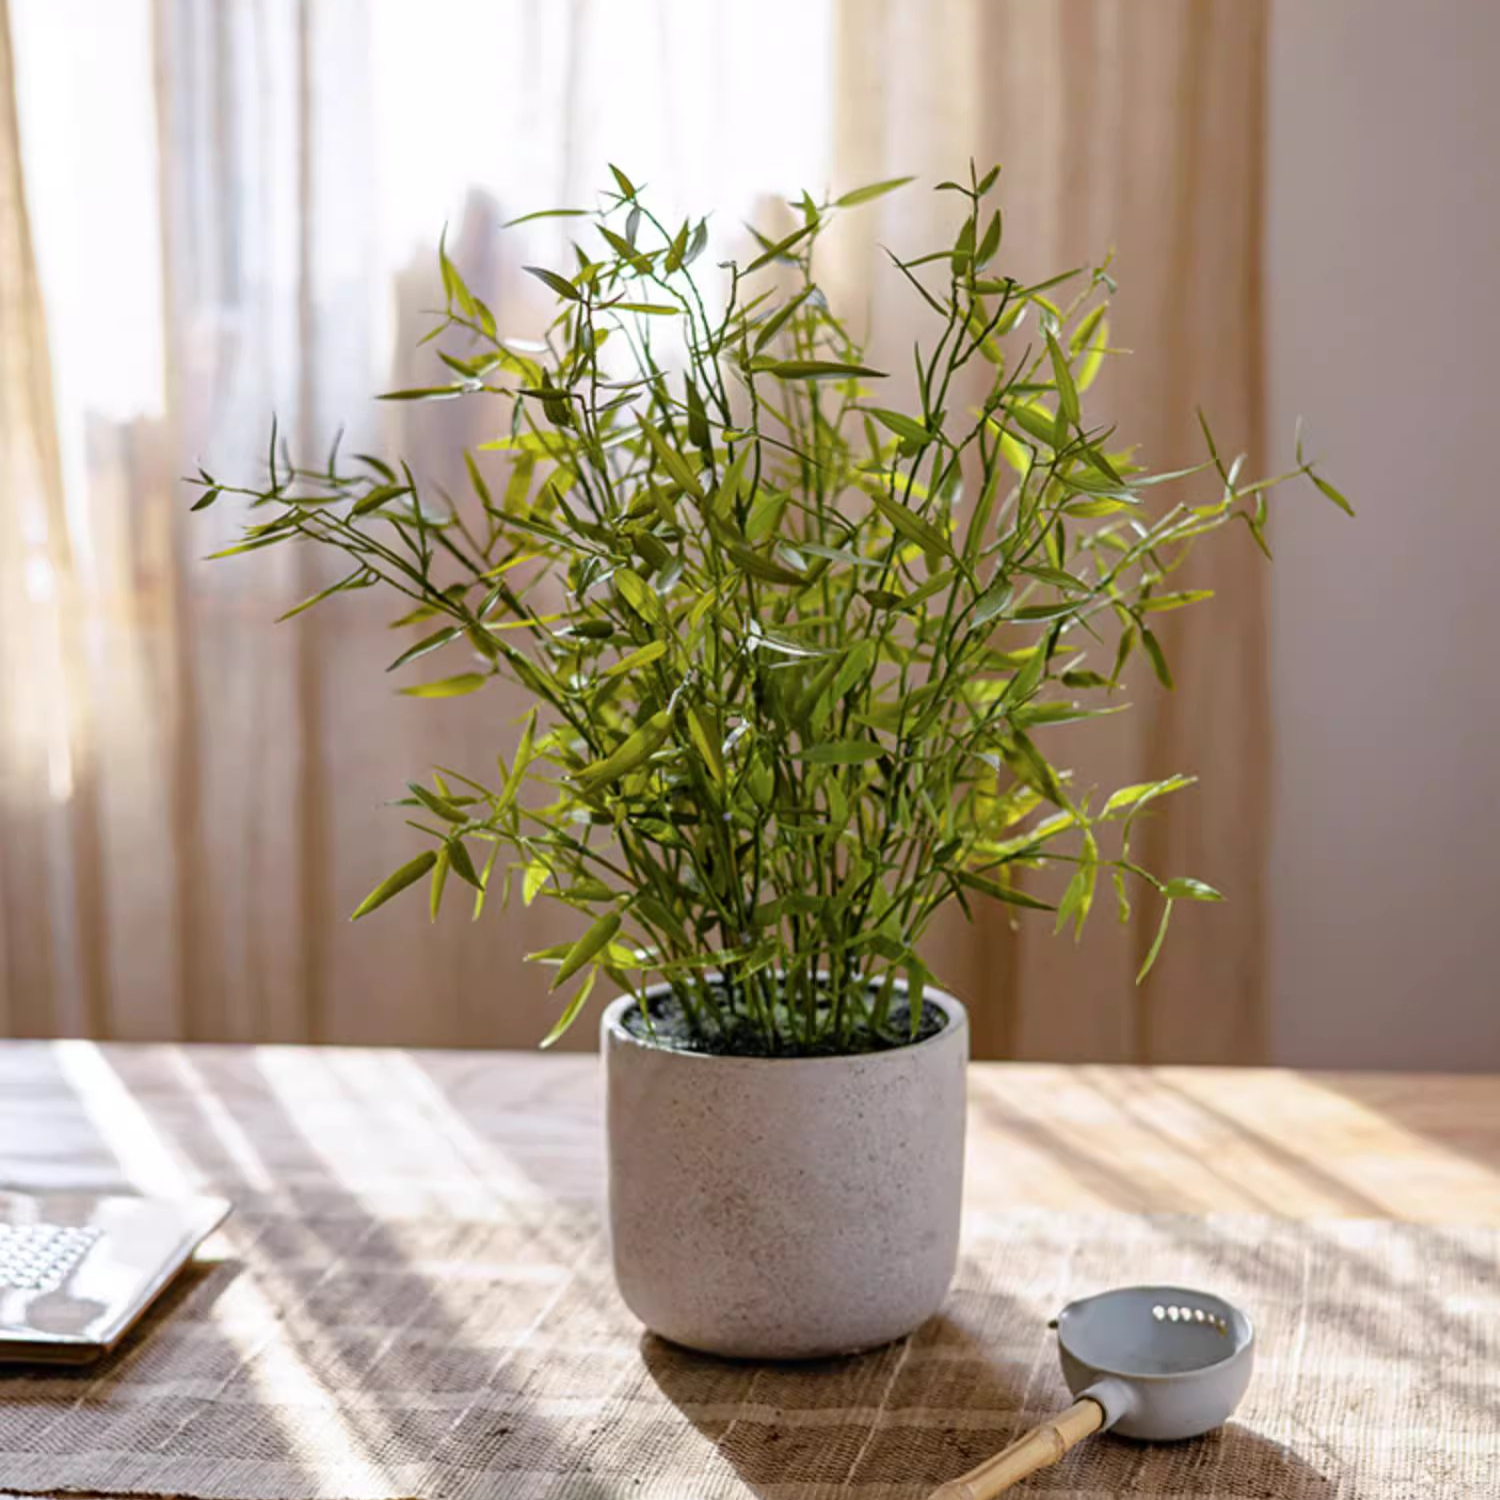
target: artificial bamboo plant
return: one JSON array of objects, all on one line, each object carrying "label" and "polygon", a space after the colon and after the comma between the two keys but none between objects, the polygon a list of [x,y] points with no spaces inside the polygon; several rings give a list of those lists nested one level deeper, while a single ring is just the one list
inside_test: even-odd
[{"label": "artificial bamboo plant", "polygon": [[809,1055],[895,1045],[921,1032],[924,1008],[900,1002],[928,980],[918,944],[946,901],[1054,909],[1056,928],[1083,929],[1103,876],[1124,920],[1131,881],[1162,903],[1153,963],[1175,901],[1219,899],[1199,880],[1150,873],[1131,858],[1131,825],[1153,802],[1189,783],[1180,774],[1102,794],[1076,784],[1055,750],[1067,723],[1114,711],[1125,673],[1141,664],[1172,687],[1152,617],[1208,598],[1177,578],[1196,538],[1239,521],[1263,549],[1267,490],[1298,475],[1349,508],[1300,453],[1292,473],[1252,480],[1215,449],[1193,470],[1151,474],[1084,405],[1109,344],[1107,265],[1024,285],[1002,272],[1002,214],[988,204],[998,170],[939,185],[963,207],[951,247],[892,262],[890,291],[921,303],[933,332],[915,348],[915,400],[899,407],[817,284],[818,240],[840,215],[910,179],[794,204],[797,228],[705,278],[706,219],[664,224],[623,171],[592,211],[561,210],[579,226],[570,267],[529,267],[557,302],[544,343],[512,341],[440,251],[446,306],[434,329],[451,382],[384,398],[493,402],[497,461],[464,454],[474,496],[431,504],[409,469],[368,456],[296,468],[273,436],[266,482],[236,487],[202,472],[199,508],[228,493],[249,498],[252,516],[232,553],[302,542],[343,552],[350,571],[290,613],[379,582],[401,597],[400,627],[419,634],[391,665],[427,674],[403,692],[427,698],[472,693],[508,676],[534,700],[493,780],[446,769],[410,786],[411,824],[428,845],[369,894],[357,918],[426,879],[434,913],[452,876],[471,888],[476,917],[488,899],[557,900],[578,910],[577,940],[536,955],[569,990],[549,1042],[570,1026],[601,975],[633,993],[664,980],[678,1043],[710,1050]]}]

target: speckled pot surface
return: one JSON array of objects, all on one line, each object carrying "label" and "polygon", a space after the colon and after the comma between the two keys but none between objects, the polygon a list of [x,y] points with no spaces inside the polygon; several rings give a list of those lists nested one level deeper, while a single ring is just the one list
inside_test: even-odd
[{"label": "speckled pot surface", "polygon": [[803,1359],[855,1352],[899,1338],[940,1309],[956,1266],[962,1187],[968,1021],[961,1003],[930,989],[925,998],[947,1014],[944,1029],[916,1045],[870,1054],[806,1059],[725,1057],[673,1051],[632,1035],[623,1025],[630,997],[612,1002],[601,1020],[607,1103],[610,1230],[615,1274],[625,1302],[650,1330],[690,1348],[733,1357]]}]

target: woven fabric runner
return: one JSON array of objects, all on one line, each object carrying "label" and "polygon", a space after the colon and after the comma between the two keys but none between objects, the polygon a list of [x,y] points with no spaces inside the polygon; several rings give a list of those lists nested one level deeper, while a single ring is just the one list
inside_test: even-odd
[{"label": "woven fabric runner", "polygon": [[685,1353],[644,1335],[618,1300],[586,1184],[553,1152],[558,1130],[595,1131],[594,1101],[526,1090],[445,1092],[410,1056],[271,1049],[125,1049],[105,1057],[80,1043],[0,1057],[0,1182],[223,1193],[238,1205],[225,1230],[121,1348],[94,1369],[0,1376],[0,1494],[173,1496],[225,1500],[919,1500],[1066,1402],[1048,1321],[1068,1299],[1133,1280],[1198,1285],[1238,1301],[1258,1321],[1258,1373],[1235,1420],[1214,1436],[1166,1448],[1093,1438],[1022,1491],[1091,1500],[1123,1494],[1250,1500],[1407,1500],[1410,1496],[1500,1497],[1500,1230],[1383,1223],[1021,1212],[969,1222],[962,1265],[944,1314],[904,1342],[855,1359],[802,1367],[734,1364]]},{"label": "woven fabric runner", "polygon": [[905,1342],[863,1357],[806,1367],[733,1364],[681,1352],[642,1334],[613,1293],[597,1222],[581,1209],[499,1205],[490,1219],[371,1217],[334,1195],[242,1205],[222,1260],[194,1272],[102,1369],[0,1380],[0,1492],[169,1495],[231,1500],[819,1500],[918,1500],[1066,1401],[1046,1321],[1068,1298],[1139,1277],[1219,1289],[1258,1317],[1261,1357],[1250,1395],[1234,1423],[1208,1439],[1157,1448],[1098,1438],[1031,1483],[1031,1491],[1079,1498],[1131,1493],[1252,1499],[1500,1495],[1500,1238],[1494,1230],[1443,1230],[1387,1224],[1022,1213],[976,1224],[946,1313]]}]

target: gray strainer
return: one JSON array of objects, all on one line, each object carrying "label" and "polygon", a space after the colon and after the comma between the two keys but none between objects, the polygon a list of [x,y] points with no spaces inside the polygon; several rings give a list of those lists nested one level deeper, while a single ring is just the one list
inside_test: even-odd
[{"label": "gray strainer", "polygon": [[1055,1322],[1064,1379],[1077,1400],[1070,1408],[1030,1431],[1000,1453],[935,1491],[930,1500],[990,1500],[1028,1475],[1061,1459],[1071,1448],[1091,1434],[1112,1429],[1127,1437],[1165,1442],[1197,1436],[1227,1421],[1248,1387],[1253,1363],[1254,1330],[1247,1316],[1219,1297],[1183,1288],[1146,1286],[1119,1289],[1070,1303]]}]

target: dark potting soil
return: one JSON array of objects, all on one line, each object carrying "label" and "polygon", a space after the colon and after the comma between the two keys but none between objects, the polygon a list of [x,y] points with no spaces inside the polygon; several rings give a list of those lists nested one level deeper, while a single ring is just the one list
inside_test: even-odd
[{"label": "dark potting soil", "polygon": [[[841,1043],[831,1038],[808,1045],[801,1040],[800,1027],[780,1004],[776,1008],[777,1045],[771,1042],[762,1023],[745,1015],[726,1016],[722,1030],[709,1023],[696,1028],[674,995],[651,996],[644,1016],[639,1006],[623,1014],[622,1023],[629,1034],[667,1049],[708,1055],[773,1058],[859,1055],[890,1050],[927,1040],[945,1028],[946,1013],[924,998],[915,1037],[912,1033],[910,1006],[904,997],[893,1002],[884,1027],[878,1031],[856,1017]],[[825,1006],[819,1020],[828,1019]]]}]

